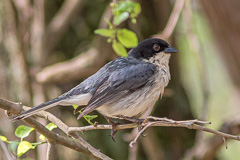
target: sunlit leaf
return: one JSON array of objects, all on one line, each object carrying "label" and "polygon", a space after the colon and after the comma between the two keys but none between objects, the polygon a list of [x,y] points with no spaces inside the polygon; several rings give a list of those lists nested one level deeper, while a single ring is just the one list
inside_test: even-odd
[{"label": "sunlit leaf", "polygon": [[50,131],[51,131],[55,128],[57,128],[57,124],[56,126],[54,123],[50,123],[45,127]]},{"label": "sunlit leaf", "polygon": [[114,33],[114,31],[109,29],[98,29],[93,32],[96,34],[97,34],[107,37],[112,37]]},{"label": "sunlit leaf", "polygon": [[21,138],[21,142],[23,138],[28,137],[30,133],[35,129],[24,125],[22,125],[20,126],[16,129],[15,134],[17,137]]},{"label": "sunlit leaf", "polygon": [[25,141],[21,141],[18,146],[17,151],[17,156],[19,157],[28,151],[28,150],[33,149],[36,147],[31,145],[33,144],[29,143],[31,142]]},{"label": "sunlit leaf", "polygon": [[79,105],[72,105],[75,110],[78,106]]},{"label": "sunlit leaf", "polygon": [[41,141],[41,142],[45,140],[47,138],[45,136],[41,134],[39,137],[39,138]]},{"label": "sunlit leaf", "polygon": [[[49,131],[51,131],[55,128],[58,128],[56,127],[58,126],[53,123],[49,123],[49,124],[45,126]],[[45,140],[45,136],[41,134],[39,137],[40,140],[43,141]]]},{"label": "sunlit leaf", "polygon": [[90,121],[98,117],[98,115],[84,115],[85,120],[90,124],[92,125],[94,124]]},{"label": "sunlit leaf", "polygon": [[136,24],[137,20],[134,18],[132,18],[131,21],[133,24]]},{"label": "sunlit leaf", "polygon": [[114,51],[119,55],[125,57],[127,56],[127,51],[121,43],[114,41],[113,42],[112,46]]},{"label": "sunlit leaf", "polygon": [[0,136],[0,140],[4,142],[8,142],[6,137],[4,136]]},{"label": "sunlit leaf", "polygon": [[129,13],[127,12],[123,12],[115,16],[114,17],[114,24],[117,25],[118,25],[124,21],[129,17]]},{"label": "sunlit leaf", "polygon": [[116,10],[119,12],[133,12],[134,8],[136,3],[131,1],[121,1],[120,0],[119,5]]},{"label": "sunlit leaf", "polygon": [[137,17],[141,12],[141,7],[139,3],[135,3],[134,9],[132,15],[131,13],[132,17]]},{"label": "sunlit leaf", "polygon": [[[94,124],[90,121],[98,117],[98,115],[87,115],[87,114],[83,116],[86,121],[90,124],[92,125]],[[79,105],[72,105],[75,110],[78,106]],[[81,111],[78,112],[81,113]]]},{"label": "sunlit leaf", "polygon": [[135,33],[129,30],[125,29],[119,29],[117,33],[117,37],[120,43],[121,42],[125,47],[130,48],[136,47],[138,43],[138,39]]},{"label": "sunlit leaf", "polygon": [[113,27],[110,21],[106,18],[104,18],[105,22],[108,24],[109,28],[110,29],[114,28]]}]

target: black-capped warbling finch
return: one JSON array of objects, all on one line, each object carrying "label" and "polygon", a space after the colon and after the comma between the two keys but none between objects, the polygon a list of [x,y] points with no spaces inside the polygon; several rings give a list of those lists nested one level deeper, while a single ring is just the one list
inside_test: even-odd
[{"label": "black-capped warbling finch", "polygon": [[131,121],[138,118],[140,116],[149,108],[153,106],[158,99],[162,96],[164,89],[168,84],[170,79],[169,65],[170,53],[175,53],[178,51],[170,46],[167,42],[161,39],[151,38],[152,39],[147,39],[139,43],[139,45],[131,50],[126,58],[120,57],[108,63],[97,72],[69,91],[50,101],[43,103],[16,116],[13,120],[17,120],[29,117],[42,110],[45,110],[58,105],[66,106],[77,105],[79,106],[74,112],[82,111],[77,119],[81,119],[84,115],[96,110],[106,118],[109,123],[113,125],[112,136],[113,138],[115,134],[114,129],[114,123],[109,118],[125,118]]}]

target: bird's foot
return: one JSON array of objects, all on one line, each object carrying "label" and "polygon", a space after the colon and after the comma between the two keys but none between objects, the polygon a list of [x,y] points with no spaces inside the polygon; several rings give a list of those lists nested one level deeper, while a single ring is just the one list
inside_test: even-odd
[{"label": "bird's foot", "polygon": [[[121,115],[119,115],[115,116],[121,119],[122,119],[135,123],[137,123],[138,127],[138,131],[140,132],[143,128],[142,124],[148,120],[146,119],[140,119],[132,117],[129,117]],[[144,131],[141,135],[144,137],[148,135],[143,133],[145,133]]]},{"label": "bird's foot", "polygon": [[115,137],[117,130],[116,126],[117,128],[117,125],[123,124],[119,122],[115,122],[111,120],[109,119],[111,118],[105,117],[105,118],[108,122],[108,123],[112,125],[111,135],[110,135],[113,141],[116,142],[117,142],[114,137]]}]

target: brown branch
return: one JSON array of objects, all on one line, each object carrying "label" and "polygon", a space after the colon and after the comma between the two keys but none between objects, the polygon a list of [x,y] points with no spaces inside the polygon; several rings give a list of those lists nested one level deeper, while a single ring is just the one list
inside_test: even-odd
[{"label": "brown branch", "polygon": [[[215,158],[217,152],[221,147],[223,145],[227,146],[226,145],[226,141],[224,142],[223,138],[218,136],[218,135],[211,136],[213,137],[203,139],[202,141],[203,142],[198,145],[194,145],[194,147],[187,151],[183,159],[190,160],[194,158],[194,159],[198,160],[202,159],[207,160],[211,160]],[[239,124],[240,120],[239,116],[234,118],[230,118],[232,119],[224,122],[219,130],[219,131],[231,133],[229,134],[239,134],[240,132],[240,128]]]},{"label": "brown branch", "polygon": [[0,146],[1,146],[4,153],[6,157],[6,159],[10,160],[14,160],[14,156],[12,154],[9,150],[4,142],[0,140]]},{"label": "brown branch", "polygon": [[[54,133],[46,129],[43,125],[36,121],[32,118],[27,118],[23,120],[26,123],[34,128],[40,133],[46,136],[46,137],[50,142],[54,142],[60,144],[91,156],[94,158],[105,159],[110,159],[110,158],[101,153],[96,149],[94,148],[79,136],[75,131],[80,131],[82,132],[90,130],[103,129],[112,129],[112,125],[100,124],[92,125],[81,127],[69,127],[59,119],[50,113],[44,111],[40,111],[37,115],[38,116],[46,119],[54,123],[65,133],[67,133],[77,140],[78,142],[69,139]],[[216,142],[218,147],[224,143],[223,138],[229,139],[233,139],[239,141],[240,141],[240,137],[233,135],[225,133],[223,132],[231,132],[228,130],[234,130],[233,126],[239,128],[240,119],[235,120],[234,123],[224,123],[223,127],[218,131],[202,126],[200,125],[209,124],[211,123],[203,121],[196,120],[176,121],[169,119],[165,118],[161,118],[148,116],[142,125],[143,129],[139,132],[135,138],[130,144],[130,146],[134,144],[137,140],[140,135],[147,129],[154,126],[163,127],[181,127],[190,129],[199,130],[211,133],[216,135],[206,142],[207,146],[214,149],[216,145],[212,145],[212,142]],[[11,111],[16,114],[18,113],[21,107],[20,103],[15,103],[4,100],[0,98],[0,108]],[[119,125],[115,128],[118,130],[134,128],[139,127],[135,122],[130,124]],[[24,110],[29,109],[29,107],[23,106]],[[208,151],[204,154],[210,154]],[[233,132],[236,134],[239,132]]]},{"label": "brown branch", "polygon": [[[52,65],[45,68],[40,72],[36,75],[36,78],[39,83],[63,83],[71,81],[84,79],[94,73],[101,67],[110,59],[113,52],[110,44],[106,42],[106,39],[97,35],[96,36],[93,41],[92,47],[87,51],[81,54],[73,59],[63,62],[55,64]],[[112,16],[111,11],[111,7],[108,7],[105,12],[100,23],[100,27],[102,28],[106,28],[108,24],[104,23],[104,18],[112,19],[111,18]]]},{"label": "brown branch", "polygon": [[173,32],[174,29],[176,25],[178,20],[183,7],[186,0],[176,0],[175,4],[172,11],[167,23],[163,31],[160,35],[157,36],[158,38],[167,39],[170,37]]},{"label": "brown branch", "polygon": [[46,158],[48,160],[55,160],[59,159],[56,153],[57,153],[56,147],[56,143],[54,142],[49,142],[48,144]]},{"label": "brown branch", "polygon": [[45,32],[44,33],[43,37],[43,41],[45,49],[44,49],[46,53],[43,54],[47,54],[51,52],[55,47],[57,43],[61,37],[65,32],[70,24],[70,23],[75,16],[80,12],[83,7],[84,0],[65,0],[61,7],[54,17],[50,23],[47,27]]},{"label": "brown branch", "polygon": [[[35,120],[31,117],[23,120],[25,123],[34,128],[40,133],[44,135],[48,140],[51,143],[55,143],[60,144],[67,147],[90,156],[95,159],[106,159],[110,160],[111,158],[103,154],[93,147],[83,139],[76,133],[72,132],[70,135],[76,139],[77,141],[72,140],[72,139],[61,136],[55,133],[50,131],[47,129],[41,124]],[[67,134],[68,133],[68,129],[69,127],[59,119],[53,115],[47,112],[43,111],[42,111],[37,114],[37,116],[38,116],[46,119],[56,124],[63,132]],[[8,101],[4,100],[0,98],[0,108],[1,108],[8,111],[8,115],[11,115],[10,112],[14,114],[19,114],[21,110],[22,106],[21,104]],[[30,109],[30,107],[24,106],[23,107],[24,110]]]},{"label": "brown branch", "polygon": [[[232,139],[239,141],[240,141],[240,137],[238,136],[233,135],[229,134],[219,131],[214,130],[197,124],[210,124],[210,122],[207,122],[196,120],[176,121],[165,118],[161,118],[149,116],[147,119],[148,121],[143,123],[142,126],[143,127],[144,127],[137,135],[134,140],[130,143],[130,146],[133,145],[141,134],[142,133],[148,128],[152,126],[167,127],[180,127],[197,130],[201,130],[202,131],[211,133],[225,138]],[[69,133],[77,131],[79,131],[83,132],[88,130],[105,129],[112,129],[112,127],[111,125],[107,125],[98,124],[89,126],[81,127],[69,127]],[[118,130],[126,129],[135,128],[138,126],[136,123],[133,123],[129,124],[119,125],[115,128]],[[148,120],[153,120],[151,121]]]},{"label": "brown branch", "polygon": [[81,78],[85,78],[91,75],[92,74],[105,63],[105,59],[99,58],[99,53],[94,49],[90,49],[90,50],[78,56],[73,59],[63,62],[55,64],[51,66],[45,68],[35,76],[38,82],[43,83],[64,83],[69,81],[70,80],[78,80]]}]

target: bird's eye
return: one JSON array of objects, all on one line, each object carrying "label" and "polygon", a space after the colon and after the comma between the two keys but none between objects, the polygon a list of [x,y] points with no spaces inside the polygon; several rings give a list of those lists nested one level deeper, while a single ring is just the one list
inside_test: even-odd
[{"label": "bird's eye", "polygon": [[160,46],[158,44],[154,44],[153,48],[155,51],[159,51],[160,50]]}]

